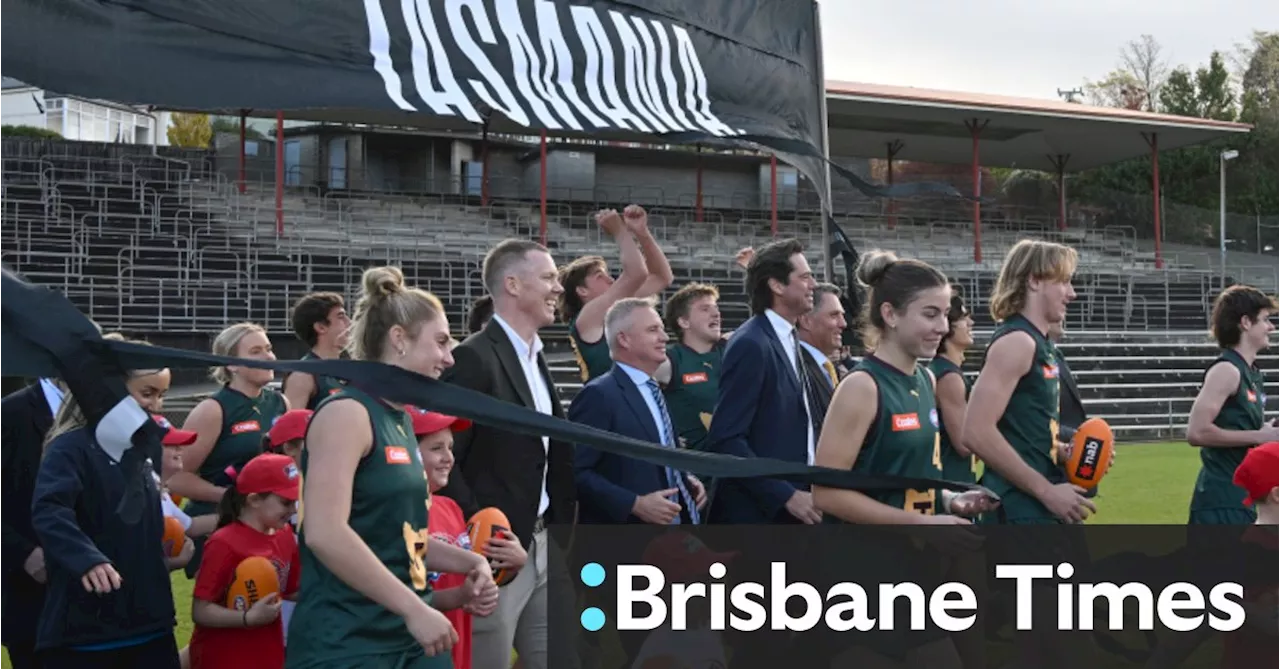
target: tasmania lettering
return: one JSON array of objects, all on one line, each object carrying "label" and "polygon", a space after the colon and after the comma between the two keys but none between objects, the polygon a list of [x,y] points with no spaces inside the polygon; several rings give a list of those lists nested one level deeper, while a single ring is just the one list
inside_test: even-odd
[{"label": "tasmania lettering", "polygon": [[[437,115],[458,116],[477,124],[483,120],[473,98],[524,126],[540,125],[551,130],[615,129],[645,133],[704,132],[724,138],[745,133],[726,124],[711,111],[707,78],[687,30],[682,25],[586,6],[522,0],[364,0],[374,67],[383,80],[388,97],[402,110],[418,111],[425,107]],[[391,47],[407,42],[408,54]],[[408,83],[400,77],[406,71],[412,72]]]}]

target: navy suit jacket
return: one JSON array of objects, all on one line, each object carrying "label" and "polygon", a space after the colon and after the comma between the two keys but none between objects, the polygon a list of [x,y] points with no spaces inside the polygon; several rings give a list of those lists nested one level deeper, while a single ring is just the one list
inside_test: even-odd
[{"label": "navy suit jacket", "polygon": [[[709,451],[743,457],[765,457],[802,464],[807,462],[809,419],[805,409],[803,392],[792,362],[767,316],[763,313],[752,317],[732,335],[725,349],[721,366],[718,401],[713,415],[707,440]],[[719,479],[717,492],[707,513],[708,522],[744,524],[779,523],[800,523],[783,506],[798,488],[792,484],[775,478]]]},{"label": "navy suit jacket", "polygon": [[[603,452],[588,445],[578,445],[575,449],[575,475],[580,523],[612,524],[643,523],[631,511],[637,496],[668,488],[664,467],[643,461]],[[575,397],[568,411],[568,420],[659,445],[662,441],[657,426],[640,390],[624,370],[614,365],[611,370],[587,383]]]}]

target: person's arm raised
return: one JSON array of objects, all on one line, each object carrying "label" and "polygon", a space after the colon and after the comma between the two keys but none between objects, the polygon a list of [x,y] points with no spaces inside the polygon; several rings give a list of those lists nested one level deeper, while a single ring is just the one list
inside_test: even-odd
[{"label": "person's arm raised", "polygon": [[620,275],[602,294],[586,303],[578,313],[575,323],[578,334],[584,342],[591,343],[600,341],[604,333],[604,319],[609,308],[619,300],[635,295],[649,277],[644,258],[634,236],[626,227],[616,211],[608,210],[597,213],[597,223],[616,240],[619,246],[621,267]]}]

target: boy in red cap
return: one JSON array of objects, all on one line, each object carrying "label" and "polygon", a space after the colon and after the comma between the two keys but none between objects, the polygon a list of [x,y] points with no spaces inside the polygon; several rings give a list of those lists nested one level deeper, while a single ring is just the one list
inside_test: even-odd
[{"label": "boy in red cap", "polygon": [[[469,429],[471,421],[411,407],[405,407],[411,417],[431,495],[429,499],[428,533],[433,538],[467,550],[472,548],[465,519],[458,504],[454,500],[434,494],[447,484],[453,464],[453,433]],[[450,620],[458,634],[458,641],[452,649],[454,669],[471,669],[472,615],[488,616],[496,608],[499,592],[495,586],[477,595],[464,574],[430,572],[428,578],[434,591],[432,605]],[[495,537],[489,541],[485,552],[495,573],[500,568],[519,569],[525,563],[526,553],[514,535],[508,532],[506,537]]]},{"label": "boy in red cap", "polygon": [[[296,464],[285,454],[266,453],[254,457],[238,472],[229,471],[232,481],[219,504],[218,528],[206,543],[193,594],[192,613],[195,628],[190,644],[191,668],[254,667],[264,669],[278,669],[284,666],[285,646],[279,613],[282,599],[294,598],[299,582],[299,554],[297,541],[289,521],[300,492],[300,477]],[[245,611],[225,607],[226,596],[241,562],[253,556],[265,557],[276,568],[280,591],[261,599]]]},{"label": "boy in red cap", "polygon": [[1248,496],[1243,500],[1244,505],[1254,507],[1257,515],[1256,525],[1280,525],[1280,442],[1273,441],[1259,445],[1248,452],[1234,473],[1233,483],[1246,491]]}]

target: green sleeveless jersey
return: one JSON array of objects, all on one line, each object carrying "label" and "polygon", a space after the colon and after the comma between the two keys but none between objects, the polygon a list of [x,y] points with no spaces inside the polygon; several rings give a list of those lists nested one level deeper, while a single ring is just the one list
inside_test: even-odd
[{"label": "green sleeveless jersey", "polygon": [[[409,414],[385,404],[350,385],[322,402],[320,411],[327,403],[347,398],[358,402],[367,410],[373,434],[373,448],[358,464],[354,474],[349,526],[394,576],[429,602],[430,588],[425,562],[430,496]],[[286,667],[356,666],[352,659],[359,658],[361,666],[380,666],[378,655],[388,659],[423,653],[400,617],[388,611],[338,578],[318,559],[305,542],[307,526],[304,519],[300,533],[301,596],[291,618],[289,637],[295,641],[287,655]],[[301,460],[305,483],[308,479],[308,451],[304,449]],[[309,491],[303,488],[304,500]]]},{"label": "green sleeveless jersey", "polygon": [[[976,482],[978,471],[978,458],[973,453],[966,457],[957,452],[950,434],[946,431],[943,410],[939,406],[939,429],[941,436],[941,457],[943,478],[952,481],[971,483]],[[952,361],[938,355],[929,362],[928,367],[939,383],[945,375],[953,373],[958,375],[964,385],[964,398],[968,400],[972,387],[972,381],[964,375],[961,368]]]},{"label": "green sleeveless jersey", "polygon": [[[313,376],[315,387],[313,394],[307,404],[306,409],[314,411],[324,399],[331,395],[336,393],[342,389],[345,385],[343,380],[327,376]],[[312,360],[324,360],[309,350],[301,359],[305,361]]]},{"label": "green sleeveless jersey", "polygon": [[[852,470],[859,473],[915,477],[940,478],[941,473],[939,424],[933,384],[924,366],[917,365],[914,374],[908,375],[873,356],[867,356],[853,370],[867,372],[876,382],[878,398],[876,416],[865,438]],[[935,514],[937,502],[937,490],[902,490],[868,491],[867,495],[887,505],[927,515]]]},{"label": "green sleeveless jersey", "polygon": [[[1191,510],[1223,508],[1235,509],[1242,508],[1242,502],[1247,496],[1247,492],[1231,483],[1235,471],[1251,447],[1239,447],[1223,448],[1199,448],[1202,466],[1198,475],[1191,503]],[[1263,373],[1255,366],[1247,364],[1235,350],[1227,350],[1209,366],[1225,362],[1235,367],[1240,373],[1240,383],[1234,394],[1225,400],[1213,424],[1225,430],[1260,430],[1264,423],[1263,411],[1265,401]]]},{"label": "green sleeveless jersey", "polygon": [[570,340],[580,371],[582,382],[585,383],[608,372],[612,367],[613,361],[603,334],[598,342],[588,343],[583,341],[578,331],[575,318],[569,329]]},{"label": "green sleeveless jersey", "polygon": [[[1025,462],[1053,484],[1065,482],[1065,475],[1057,464],[1057,437],[1059,432],[1060,391],[1058,358],[1053,344],[1033,325],[1021,315],[1016,315],[997,326],[988,347],[1004,335],[1018,331],[1027,332],[1035,341],[1035,350],[1030,369],[1020,378],[997,425],[998,430]],[[1009,521],[1057,523],[1057,519],[1035,498],[1019,489],[991,467],[986,467],[980,483],[1002,497],[1002,506]],[[986,520],[994,519],[994,512]]]},{"label": "green sleeveless jersey", "polygon": [[[220,405],[223,414],[219,437],[196,473],[200,478],[217,486],[228,486],[232,482],[224,470],[229,466],[234,466],[237,471],[250,460],[263,452],[263,441],[277,418],[285,412],[284,396],[272,388],[263,388],[258,397],[251,398],[225,385],[210,397]],[[190,514],[197,515],[214,512],[218,504],[192,500],[187,510]]]},{"label": "green sleeveless jersey", "polygon": [[680,342],[668,346],[667,353],[671,368],[671,377],[664,390],[667,405],[674,428],[678,434],[681,447],[696,448],[700,447],[707,434],[712,414],[718,399],[719,376],[724,344],[718,342],[709,352],[700,354]]}]

